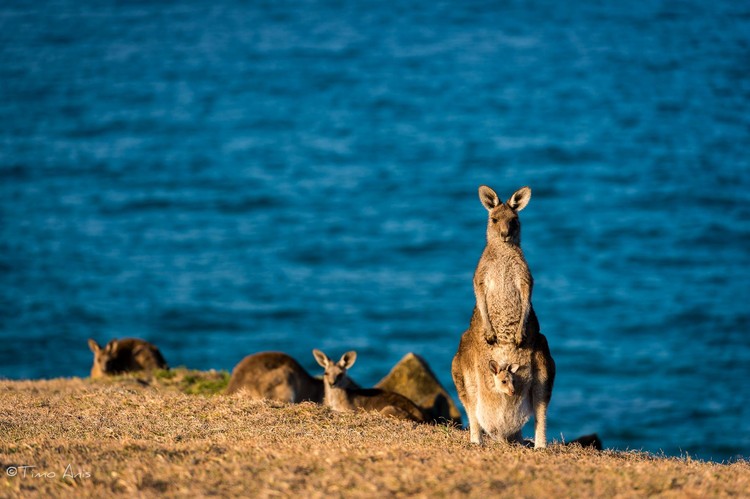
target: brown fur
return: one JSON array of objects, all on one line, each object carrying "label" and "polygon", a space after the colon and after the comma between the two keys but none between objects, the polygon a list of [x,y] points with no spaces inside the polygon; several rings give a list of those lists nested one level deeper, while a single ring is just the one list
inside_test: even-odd
[{"label": "brown fur", "polygon": [[375,388],[369,389],[354,388],[347,386],[347,371],[354,363],[356,359],[356,352],[351,351],[344,354],[338,362],[334,362],[320,350],[313,350],[313,354],[316,360],[325,370],[323,379],[325,392],[324,400],[326,405],[337,411],[350,411],[361,410],[378,412],[382,414],[421,423],[426,421],[426,417],[420,408],[410,400],[399,394]]},{"label": "brown fur", "polygon": [[[467,412],[472,443],[481,443],[483,431],[496,439],[518,442],[522,442],[521,429],[532,413],[535,420],[535,447],[546,447],[546,414],[555,377],[555,365],[550,353],[546,338],[539,331],[539,323],[531,305],[532,278],[520,247],[520,223],[517,214],[528,202],[531,192],[527,187],[520,188],[504,205],[490,187],[483,186],[479,188],[480,199],[488,211],[487,244],[476,270],[474,284],[477,301],[469,328],[463,335],[452,364],[452,373],[459,397]],[[516,373],[515,395],[509,396],[498,392],[489,365],[490,361],[530,367]]]},{"label": "brown fur", "polygon": [[262,352],[247,356],[237,364],[232,373],[226,393],[231,394],[242,390],[252,399],[267,399],[293,403],[308,401],[323,403],[324,388],[322,380],[312,377],[295,359],[288,355],[280,352]]},{"label": "brown fur", "polygon": [[517,364],[513,364],[501,365],[493,359],[489,361],[489,368],[494,380],[495,388],[498,393],[502,393],[512,397],[516,395],[516,392],[521,390],[522,386],[520,376],[514,376],[522,368]]},{"label": "brown fur", "polygon": [[154,345],[144,340],[132,338],[118,339],[111,339],[103,349],[94,339],[88,339],[88,344],[95,356],[91,370],[91,378],[97,378],[109,375],[114,375],[138,371],[148,371],[156,369],[167,369],[168,365],[158,348]]},{"label": "brown fur", "polygon": [[506,203],[502,203],[495,192],[487,186],[480,186],[479,191],[480,199],[488,212],[487,243],[474,274],[474,288],[477,306],[483,323],[485,338],[490,343],[498,341],[521,343],[530,328],[532,334],[540,329],[531,302],[533,279],[520,246],[520,222],[518,214],[528,203],[532,192],[527,186],[516,191]]}]

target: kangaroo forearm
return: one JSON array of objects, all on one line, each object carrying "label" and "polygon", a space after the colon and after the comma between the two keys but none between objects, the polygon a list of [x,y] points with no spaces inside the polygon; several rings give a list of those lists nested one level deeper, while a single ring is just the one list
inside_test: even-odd
[{"label": "kangaroo forearm", "polygon": [[532,285],[530,280],[520,277],[517,282],[520,298],[520,308],[521,306],[520,322],[516,340],[519,344],[523,340],[527,327],[531,309],[531,295]]},{"label": "kangaroo forearm", "polygon": [[486,294],[482,286],[475,285],[475,295],[476,299],[477,307],[479,311],[482,322],[483,327],[488,331],[492,329],[491,323],[489,317]]}]

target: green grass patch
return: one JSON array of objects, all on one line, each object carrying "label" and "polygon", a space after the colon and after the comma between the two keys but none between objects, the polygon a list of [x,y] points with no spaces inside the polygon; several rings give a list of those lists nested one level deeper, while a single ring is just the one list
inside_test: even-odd
[{"label": "green grass patch", "polygon": [[154,379],[159,386],[166,388],[172,388],[189,395],[202,395],[207,396],[219,394],[224,392],[229,382],[230,374],[226,371],[214,371],[216,370],[204,371],[190,370],[183,367],[179,367],[168,371],[164,370],[154,372]]}]

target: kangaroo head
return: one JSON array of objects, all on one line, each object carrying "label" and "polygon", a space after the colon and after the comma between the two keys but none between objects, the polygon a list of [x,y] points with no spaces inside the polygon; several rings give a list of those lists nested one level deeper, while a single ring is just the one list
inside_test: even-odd
[{"label": "kangaroo head", "polygon": [[351,351],[344,354],[338,362],[332,361],[326,354],[316,349],[312,351],[316,360],[325,370],[323,379],[325,384],[334,387],[346,387],[347,371],[354,363],[357,355],[355,351]]},{"label": "kangaroo head", "polygon": [[89,338],[88,343],[91,350],[94,354],[94,361],[91,370],[91,378],[97,378],[116,371],[115,364],[117,361],[117,357],[118,341],[115,339],[111,340],[103,349],[95,340]]},{"label": "kangaroo head", "polygon": [[529,202],[531,195],[531,189],[528,187],[523,187],[519,189],[508,199],[506,203],[501,202],[498,196],[494,190],[487,186],[483,185],[479,187],[479,194],[480,200],[489,213],[487,231],[487,237],[488,243],[495,241],[500,241],[516,245],[520,245],[520,232],[521,228],[518,214]]},{"label": "kangaroo head", "polygon": [[510,396],[514,396],[516,392],[515,381],[514,375],[518,370],[520,366],[517,364],[501,365],[493,360],[489,360],[489,367],[493,377],[496,389],[500,392]]}]

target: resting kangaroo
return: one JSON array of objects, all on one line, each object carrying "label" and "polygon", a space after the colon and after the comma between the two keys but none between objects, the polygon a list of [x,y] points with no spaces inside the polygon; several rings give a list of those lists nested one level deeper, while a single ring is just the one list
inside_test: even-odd
[{"label": "resting kangaroo", "polygon": [[[481,443],[483,431],[496,439],[521,442],[521,429],[533,412],[535,420],[535,448],[546,448],[546,414],[555,377],[555,365],[550,353],[546,338],[539,331],[539,325],[531,303],[532,278],[520,247],[520,223],[517,213],[527,205],[531,194],[529,187],[524,187],[515,192],[505,204],[490,187],[480,186],[479,191],[480,200],[488,211],[487,244],[475,272],[474,287],[477,301],[469,328],[463,335],[452,364],[452,373],[459,397],[466,410],[469,421],[471,442]],[[516,386],[514,396],[498,392],[490,366],[491,361],[501,364],[518,364],[524,368],[513,375],[522,379],[521,390]]]},{"label": "resting kangaroo", "polygon": [[292,403],[307,401],[322,403],[324,392],[322,380],[312,377],[295,359],[288,355],[280,352],[262,352],[247,356],[234,367],[226,392],[230,394],[243,390],[253,399],[269,399]]},{"label": "resting kangaroo", "polygon": [[131,338],[121,339],[122,340],[113,339],[102,349],[94,339],[88,339],[88,344],[95,356],[91,370],[91,378],[98,378],[107,375],[121,374],[127,372],[168,368],[166,361],[156,346],[144,340]]},{"label": "resting kangaroo", "polygon": [[351,411],[360,409],[368,411],[373,411],[403,419],[419,422],[423,422],[427,419],[420,409],[411,401],[405,397],[396,393],[378,389],[366,389],[345,387],[348,382],[347,370],[354,364],[356,358],[356,352],[352,351],[345,353],[337,363],[333,361],[324,353],[317,349],[312,351],[316,360],[325,370],[323,379],[325,393],[324,397],[325,403],[335,411]]}]

